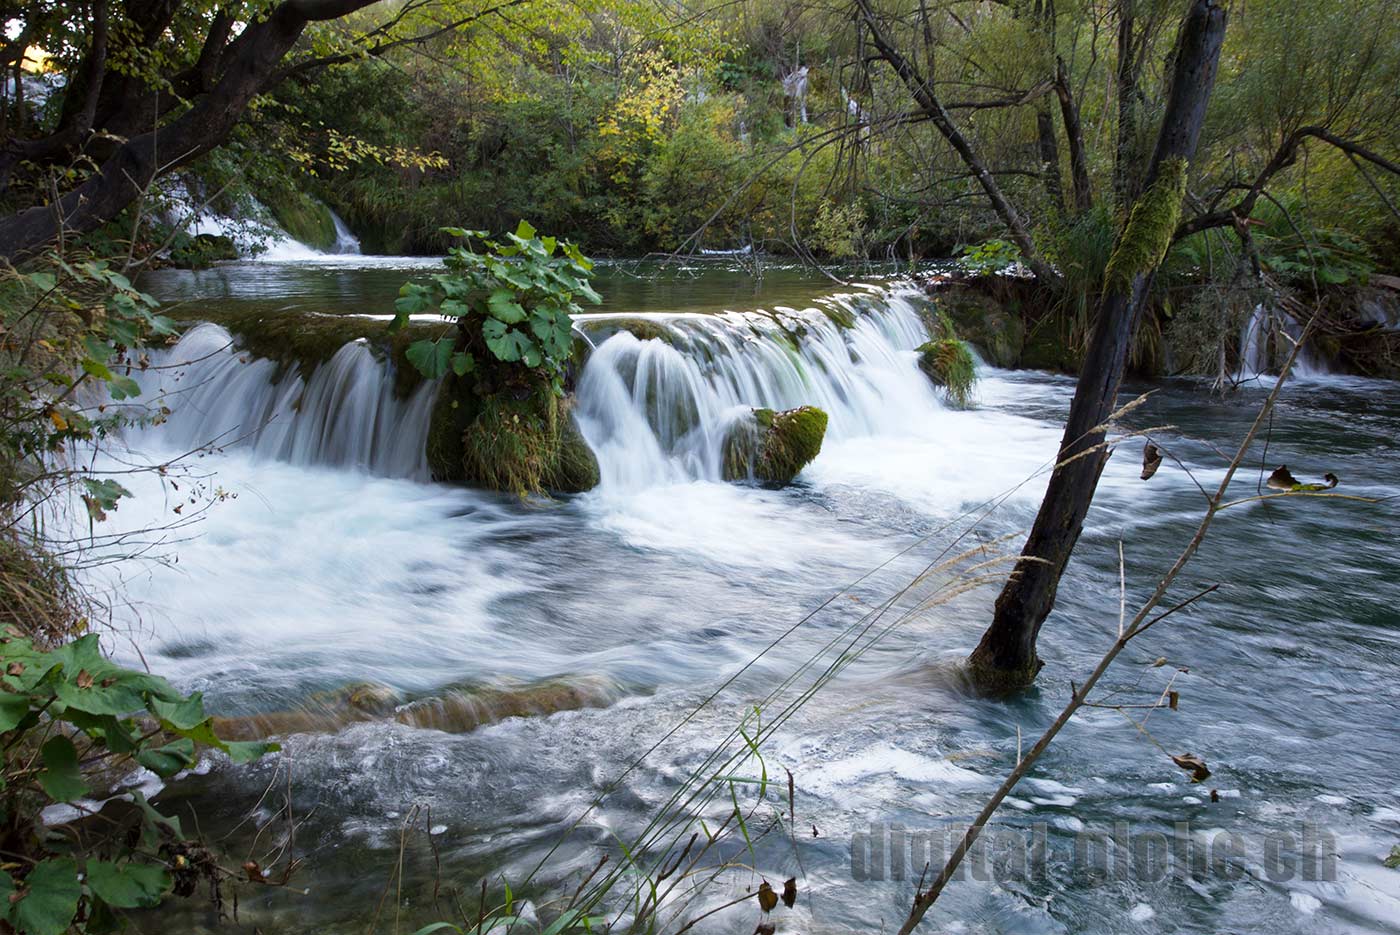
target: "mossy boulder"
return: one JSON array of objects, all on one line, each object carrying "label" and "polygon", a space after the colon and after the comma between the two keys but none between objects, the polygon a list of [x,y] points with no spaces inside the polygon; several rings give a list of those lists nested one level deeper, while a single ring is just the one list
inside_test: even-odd
[{"label": "mossy boulder", "polygon": [[962,338],[980,349],[987,360],[999,368],[1013,368],[1021,364],[1023,346],[1026,340],[1025,313],[1030,302],[1032,286],[1025,280],[1001,276],[981,276],[944,281],[929,289],[935,305],[924,316],[931,333],[938,334],[938,316],[945,315],[951,320]]},{"label": "mossy boulder", "polygon": [[749,415],[736,420],[724,442],[722,458],[722,473],[725,479],[732,481],[754,479],[769,485],[786,486],[819,454],[828,422],[827,413],[815,407],[805,406],[780,412],[769,409],[753,409]]}]

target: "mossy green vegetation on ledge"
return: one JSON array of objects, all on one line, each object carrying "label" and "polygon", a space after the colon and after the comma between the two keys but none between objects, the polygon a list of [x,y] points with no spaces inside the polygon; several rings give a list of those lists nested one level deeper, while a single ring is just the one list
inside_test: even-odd
[{"label": "mossy green vegetation on ledge", "polygon": [[940,312],[938,322],[937,337],[919,347],[919,366],[934,384],[940,387],[949,403],[959,408],[968,408],[972,403],[977,379],[975,360],[967,344],[958,337],[954,324],[946,313]]},{"label": "mossy green vegetation on ledge", "polygon": [[337,238],[334,221],[330,209],[323,203],[303,192],[290,190],[281,192],[262,192],[262,196],[278,224],[293,238],[316,249],[329,250],[336,246]]},{"label": "mossy green vegetation on ledge", "polygon": [[346,344],[363,338],[375,353],[390,360],[395,368],[395,394],[401,398],[408,396],[423,380],[422,374],[406,359],[407,348],[415,341],[435,336],[444,330],[441,325],[413,323],[394,332],[386,320],[354,316],[239,309],[200,308],[197,315],[187,319],[187,323],[211,322],[222,326],[235,336],[239,348],[257,357],[272,360],[282,365],[278,380],[294,367],[301,376],[307,377],[320,365],[329,360]]},{"label": "mossy green vegetation on ledge", "polygon": [[828,422],[827,413],[815,407],[804,406],[795,409],[779,412],[769,409],[755,409],[750,416],[737,420],[724,442],[721,467],[723,477],[729,481],[755,479],[764,483],[781,486],[789,484],[803,468],[819,455]]}]

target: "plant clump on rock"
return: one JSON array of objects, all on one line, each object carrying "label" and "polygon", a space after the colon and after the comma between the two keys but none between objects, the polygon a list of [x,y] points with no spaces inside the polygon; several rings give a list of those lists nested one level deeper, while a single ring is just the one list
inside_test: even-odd
[{"label": "plant clump on rock", "polygon": [[967,408],[972,402],[977,378],[975,360],[968,345],[958,337],[952,321],[946,314],[940,313],[938,323],[938,337],[918,347],[920,368],[934,384],[940,387],[948,401],[959,408]]},{"label": "plant clump on rock", "polygon": [[[525,222],[499,242],[487,239],[485,232],[446,229],[464,242],[450,249],[445,271],[425,283],[408,283],[400,290],[393,329],[406,327],[412,315],[433,311],[453,322],[436,337],[415,340],[405,351],[406,358],[426,378],[443,380],[432,414],[426,453],[433,476],[523,495],[544,492],[577,492],[597,485],[598,465],[573,421],[566,389],[574,348],[572,315],[580,311],[576,297],[596,303],[601,300],[590,284],[592,264],[574,244],[540,236]],[[486,248],[479,253],[470,247],[475,238]]]}]

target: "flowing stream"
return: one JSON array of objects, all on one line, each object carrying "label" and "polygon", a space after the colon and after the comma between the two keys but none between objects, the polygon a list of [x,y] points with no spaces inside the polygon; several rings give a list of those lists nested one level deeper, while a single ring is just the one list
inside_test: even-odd
[{"label": "flowing stream", "polygon": [[[523,897],[573,890],[605,851],[636,835],[720,739],[771,693],[765,723],[793,699],[779,689],[808,659],[829,665],[852,627],[943,556],[1005,535],[1015,547],[1037,508],[1073,385],[1066,377],[982,368],[976,409],[949,409],[916,367],[922,297],[896,280],[844,287],[773,269],[760,284],[726,270],[642,279],[604,268],[605,307],[576,322],[594,348],[578,385],[578,421],[603,470],[599,488],[567,499],[525,501],[426,481],[422,453],[433,387],[396,400],[388,368],[362,344],[347,345],[312,373],[286,372],[237,352],[216,326],[192,329],[142,382],[172,410],[166,423],[130,435],[125,457],[160,462],[217,439],[186,476],[137,474],[111,523],[121,531],[177,523],[155,550],[179,561],[124,566],[115,653],[205,693],[211,710],[230,716],[306,711],[343,686],[376,682],[414,717],[363,718],[328,729],[288,729],[282,755],[236,771],[212,758],[156,800],[180,811],[188,798],[206,832],[262,854],[275,841],[284,798],[297,818],[295,887],[244,891],[238,931],[366,932],[395,866],[406,868],[397,907],[379,911],[382,932],[453,917],[451,891],[474,907],[481,879],[521,881],[547,859]],[[1130,705],[1178,691],[1179,709],[1153,711],[1144,733],[1113,708],[1091,708],[1073,721],[1004,808],[1003,829],[1046,841],[1049,866],[1025,880],[992,862],[952,885],[931,916],[930,932],[1400,932],[1400,875],[1380,862],[1400,840],[1400,616],[1394,503],[1297,499],[1246,504],[1224,513],[1173,597],[1219,582],[1222,590],[1164,621],[1123,656],[1104,689]],[[926,856],[871,863],[868,841],[936,841],[975,812],[1117,632],[1121,543],[1129,613],[1188,541],[1210,488],[1267,390],[1253,384],[1223,399],[1190,380],[1127,389],[1156,391],[1125,423],[1153,433],[1174,455],[1149,483],[1138,479],[1141,442],[1130,439],[1110,462],[1039,649],[1047,664],[1036,690],[1008,702],[968,696],[952,672],[987,623],[997,589],[987,586],[908,615],[788,718],[761,748],[769,779],[766,833],[723,854],[758,869],[727,876],[695,906],[718,905],[763,880],[799,879],[798,906],[774,914],[781,931],[867,932],[898,929]],[[1267,443],[1235,483],[1244,498],[1281,462],[1305,480],[1332,470],[1359,497],[1400,495],[1400,407],[1391,384],[1336,377],[1300,381],[1286,391]],[[307,264],[262,263],[150,275],[144,287],[188,312],[206,302],[294,313],[388,314],[395,289],[421,262],[337,255]],[[751,407],[822,406],[831,419],[821,455],[785,490],[719,482],[719,448],[727,423]],[[1178,834],[1203,844],[1236,834],[1203,872],[1157,873],[1144,864],[1104,876],[1075,852],[1119,828],[1118,859]],[[220,931],[208,906],[185,900],[139,920],[145,932]],[[1304,851],[1317,834],[1330,876],[1274,873],[1268,850]],[[514,698],[561,684],[571,700],[521,718]],[[713,917],[695,931],[752,931],[752,903]],[[1168,754],[1201,755],[1213,774],[1193,785]],[[700,813],[713,828],[731,810],[728,788]],[[640,315],[660,333],[640,341],[617,323]],[[612,793],[553,849],[605,789]],[[269,831],[253,845],[249,813]]]}]

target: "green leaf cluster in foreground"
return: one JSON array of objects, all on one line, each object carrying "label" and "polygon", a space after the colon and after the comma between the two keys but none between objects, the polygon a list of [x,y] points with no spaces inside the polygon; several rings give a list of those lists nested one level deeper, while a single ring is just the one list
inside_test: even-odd
[{"label": "green leaf cluster in foreground", "polygon": [[[602,300],[590,283],[592,263],[575,244],[540,235],[524,220],[500,241],[488,239],[487,232],[445,227],[444,231],[464,242],[450,248],[445,263],[448,271],[435,275],[427,282],[405,283],[396,302],[394,329],[404,327],[413,315],[437,314],[458,324],[458,333],[415,342],[406,350],[407,359],[429,380],[453,374],[460,377],[475,371],[482,358],[538,371],[562,394],[564,372],[572,347],[572,315],[580,312],[579,298],[595,304]],[[485,249],[479,253],[471,248],[472,239],[480,240]]]},{"label": "green leaf cluster in foreground", "polygon": [[88,799],[109,798],[111,778],[128,774],[136,764],[165,779],[195,764],[199,744],[221,750],[235,762],[247,762],[277,748],[274,744],[222,742],[215,734],[199,693],[184,696],[162,678],[116,665],[101,653],[96,635],[90,634],[47,652],[28,639],[9,632],[0,637],[0,739],[4,759],[0,782],[0,818],[25,850],[8,854],[0,878],[0,920],[24,935],[55,935],[64,931],[103,932],[120,928],[120,910],[154,906],[170,891],[191,888],[189,863],[174,855],[184,839],[178,820],[162,815],[137,792],[128,793],[131,820],[105,836],[106,824],[93,834],[55,835],[42,825],[38,815],[49,806],[69,802],[81,813],[101,808]]}]

